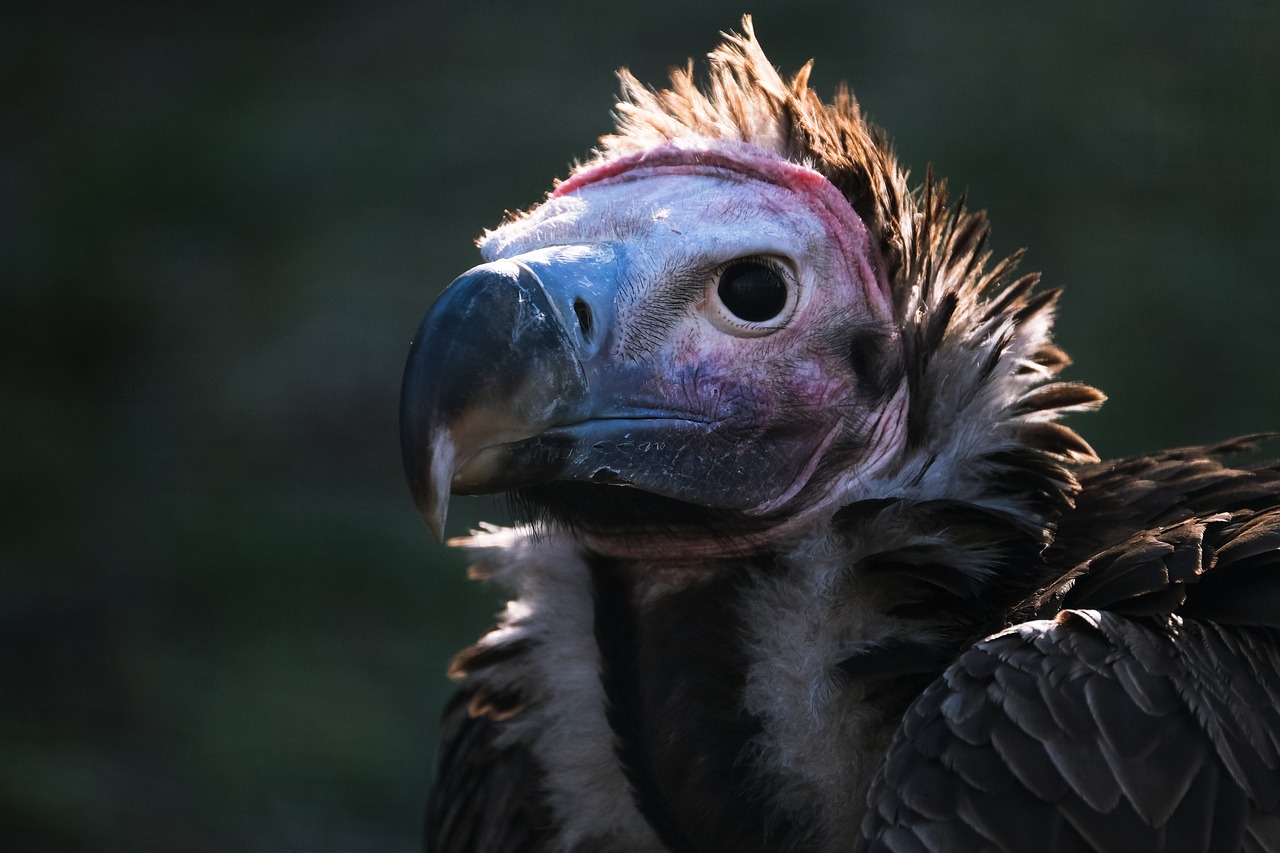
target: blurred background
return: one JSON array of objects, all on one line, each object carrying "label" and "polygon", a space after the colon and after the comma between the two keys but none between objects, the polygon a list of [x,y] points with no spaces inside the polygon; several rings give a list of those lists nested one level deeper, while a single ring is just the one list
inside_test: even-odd
[{"label": "blurred background", "polygon": [[[428,538],[400,474],[396,414],[402,360],[419,319],[441,287],[478,260],[471,241],[506,210],[530,206],[609,125],[618,65],[660,84],[668,67],[705,54],[749,10],[772,61],[789,71],[815,56],[814,85],[827,96],[846,78],[918,177],[929,163],[991,213],[997,252],[1030,247],[1026,265],[1065,288],[1059,338],[1077,361],[1066,375],[1101,386],[1113,401],[1074,423],[1106,456],[1280,428],[1280,291],[1274,282],[1280,230],[1280,5],[1270,1],[1146,4],[1091,0],[1051,8],[1009,0],[947,3],[650,0],[643,4],[430,3],[417,0],[68,4],[55,1],[0,10],[0,735],[0,847],[24,851],[408,851],[416,848],[449,656],[484,630],[500,603],[498,592],[464,581],[462,561]],[[453,532],[502,511],[480,499],[454,507]]]}]

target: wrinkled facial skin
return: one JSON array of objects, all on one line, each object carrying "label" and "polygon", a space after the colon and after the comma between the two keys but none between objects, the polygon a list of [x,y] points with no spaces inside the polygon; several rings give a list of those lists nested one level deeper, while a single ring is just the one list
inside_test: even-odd
[{"label": "wrinkled facial skin", "polygon": [[[772,159],[691,158],[680,152],[577,175],[538,209],[486,235],[481,247],[488,262],[513,262],[538,280],[565,327],[575,327],[571,371],[583,387],[560,414],[539,419],[534,440],[559,448],[545,480],[596,483],[600,489],[632,488],[701,508],[730,511],[759,520],[816,506],[851,477],[865,476],[897,453],[905,402],[900,339],[893,323],[880,256],[861,222],[829,183],[807,169]],[[453,441],[454,490],[486,492],[518,481],[500,468],[519,467],[518,454],[482,452],[468,468],[468,442],[495,444],[494,440]],[[777,290],[765,311],[745,312],[722,283],[748,269],[758,276],[762,267]],[[437,365],[445,371],[470,367]]]}]

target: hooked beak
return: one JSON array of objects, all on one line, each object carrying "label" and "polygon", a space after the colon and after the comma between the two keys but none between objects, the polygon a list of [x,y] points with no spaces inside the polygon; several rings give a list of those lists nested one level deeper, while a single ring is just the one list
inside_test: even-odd
[{"label": "hooked beak", "polygon": [[[595,313],[589,303],[590,287],[584,287],[564,305],[564,287],[556,299],[528,263],[502,260],[474,268],[451,283],[423,320],[411,346],[401,389],[401,449],[407,477],[419,511],[437,539],[442,536],[450,492],[465,494],[493,493],[554,479],[568,460],[573,444],[571,437],[546,434],[553,425],[577,421],[588,395],[581,356],[587,347]],[[589,268],[612,263],[612,255],[597,254]]]},{"label": "hooked beak", "polygon": [[762,406],[742,363],[689,356],[660,344],[643,359],[628,355],[615,323],[615,304],[624,281],[624,248],[608,244],[547,247],[473,268],[451,284],[424,318],[410,349],[401,394],[401,445],[406,474],[418,508],[437,539],[442,536],[450,493],[474,495],[524,489],[557,481],[598,484],[602,488],[632,488],[698,508],[759,516],[772,514],[808,481],[815,463],[838,432],[838,415],[791,406]]}]

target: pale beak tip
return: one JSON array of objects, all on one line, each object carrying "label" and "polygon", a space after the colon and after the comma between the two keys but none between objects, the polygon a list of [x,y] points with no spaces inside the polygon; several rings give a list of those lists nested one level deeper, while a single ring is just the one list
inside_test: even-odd
[{"label": "pale beak tip", "polygon": [[452,478],[454,469],[455,449],[448,430],[438,430],[431,444],[431,453],[427,481],[420,497],[419,507],[426,525],[437,541],[443,541],[445,522],[447,517]]},{"label": "pale beak tip", "polygon": [[443,542],[448,503],[447,497],[442,501],[431,500],[428,505],[423,508],[423,519],[429,531],[438,542]]}]

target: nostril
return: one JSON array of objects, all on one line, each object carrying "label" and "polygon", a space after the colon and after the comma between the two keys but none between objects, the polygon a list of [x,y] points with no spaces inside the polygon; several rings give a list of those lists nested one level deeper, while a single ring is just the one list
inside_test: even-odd
[{"label": "nostril", "polygon": [[592,310],[585,300],[578,296],[573,303],[573,309],[584,340],[586,342],[590,342],[592,338],[593,320]]}]

